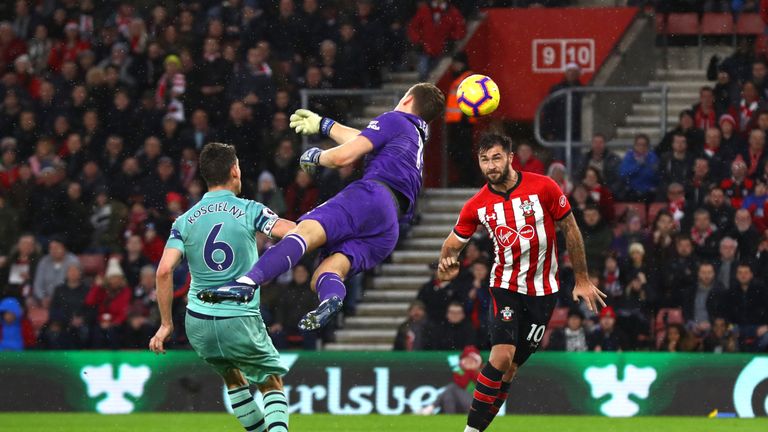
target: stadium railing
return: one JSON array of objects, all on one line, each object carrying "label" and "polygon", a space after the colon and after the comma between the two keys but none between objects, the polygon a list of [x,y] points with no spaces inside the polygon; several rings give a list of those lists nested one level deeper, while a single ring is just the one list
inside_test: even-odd
[{"label": "stadium railing", "polygon": [[[667,113],[669,89],[667,83],[656,86],[596,86],[564,88],[550,94],[539,103],[534,116],[534,137],[540,145],[551,148],[565,148],[566,167],[572,168],[573,158],[573,147],[580,148],[590,144],[582,141],[580,137],[573,137],[573,97],[573,93],[590,94],[631,93],[658,93],[662,96],[659,99],[659,129],[662,134],[667,131]],[[544,138],[541,131],[542,114],[546,106],[557,99],[565,96],[565,116],[564,121],[565,141],[551,141]],[[617,140],[611,140],[608,145],[625,145],[628,143]]]}]

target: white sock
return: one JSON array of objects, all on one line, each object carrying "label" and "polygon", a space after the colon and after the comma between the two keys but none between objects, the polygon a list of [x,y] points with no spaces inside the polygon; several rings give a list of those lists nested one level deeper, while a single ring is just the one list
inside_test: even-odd
[{"label": "white sock", "polygon": [[467,425],[464,431],[465,432],[481,432],[478,429],[468,426]]},{"label": "white sock", "polygon": [[256,284],[250,277],[246,276],[242,276],[237,279],[236,278],[236,282],[243,284],[252,285],[250,286],[255,286]]}]

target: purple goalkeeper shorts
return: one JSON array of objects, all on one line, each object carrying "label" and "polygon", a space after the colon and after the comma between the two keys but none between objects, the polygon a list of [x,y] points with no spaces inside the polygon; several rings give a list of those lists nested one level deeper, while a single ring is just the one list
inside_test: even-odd
[{"label": "purple goalkeeper shorts", "polygon": [[325,254],[342,253],[350,259],[351,263],[350,275],[373,268],[389,256],[395,248],[399,235],[398,212],[393,194],[385,185],[373,180],[359,180],[350,184],[335,196],[316,208],[300,217],[298,221],[307,220],[316,220],[324,229],[327,240],[323,247]]}]

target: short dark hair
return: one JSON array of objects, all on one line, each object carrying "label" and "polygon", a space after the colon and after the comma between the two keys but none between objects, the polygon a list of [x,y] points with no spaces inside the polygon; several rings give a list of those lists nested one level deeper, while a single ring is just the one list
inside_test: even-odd
[{"label": "short dark hair", "polygon": [[445,108],[445,96],[441,90],[431,83],[420,83],[411,87],[407,94],[414,96],[414,109],[415,113],[428,123],[440,116],[443,112]]},{"label": "short dark hair", "polygon": [[505,135],[492,133],[487,133],[482,135],[479,141],[478,146],[478,155],[479,155],[487,151],[496,145],[500,145],[507,153],[511,153],[513,144],[511,138]]},{"label": "short dark hair", "polygon": [[212,142],[205,145],[201,153],[199,162],[201,175],[209,187],[217,186],[226,184],[230,178],[230,170],[237,160],[236,151],[234,146],[216,142]]}]

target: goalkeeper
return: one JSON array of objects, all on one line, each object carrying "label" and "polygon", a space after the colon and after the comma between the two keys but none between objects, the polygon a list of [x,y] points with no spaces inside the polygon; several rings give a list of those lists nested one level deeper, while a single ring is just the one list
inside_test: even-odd
[{"label": "goalkeeper", "polygon": [[339,146],[323,151],[317,148],[309,148],[300,158],[301,169],[313,175],[318,166],[335,169],[352,164],[366,156],[363,178],[352,183],[331,199],[299,218],[298,225],[273,247],[266,251],[252,269],[232,283],[219,288],[222,293],[260,285],[291,269],[307,253],[319,248],[323,250],[324,258],[314,273],[311,283],[312,289],[317,292],[320,302],[318,307],[304,316],[298,326],[303,330],[315,330],[329,322],[332,316],[341,309],[346,293],[344,280],[347,276],[375,267],[391,254],[398,240],[399,232],[399,219],[409,223],[422,185],[423,153],[428,134],[428,123],[440,116],[444,109],[445,101],[443,93],[431,83],[420,83],[411,87],[401,99],[394,110],[380,115],[370,122],[363,131],[348,127],[307,110],[298,110],[291,117],[290,126],[303,135],[321,134],[334,140]]}]

